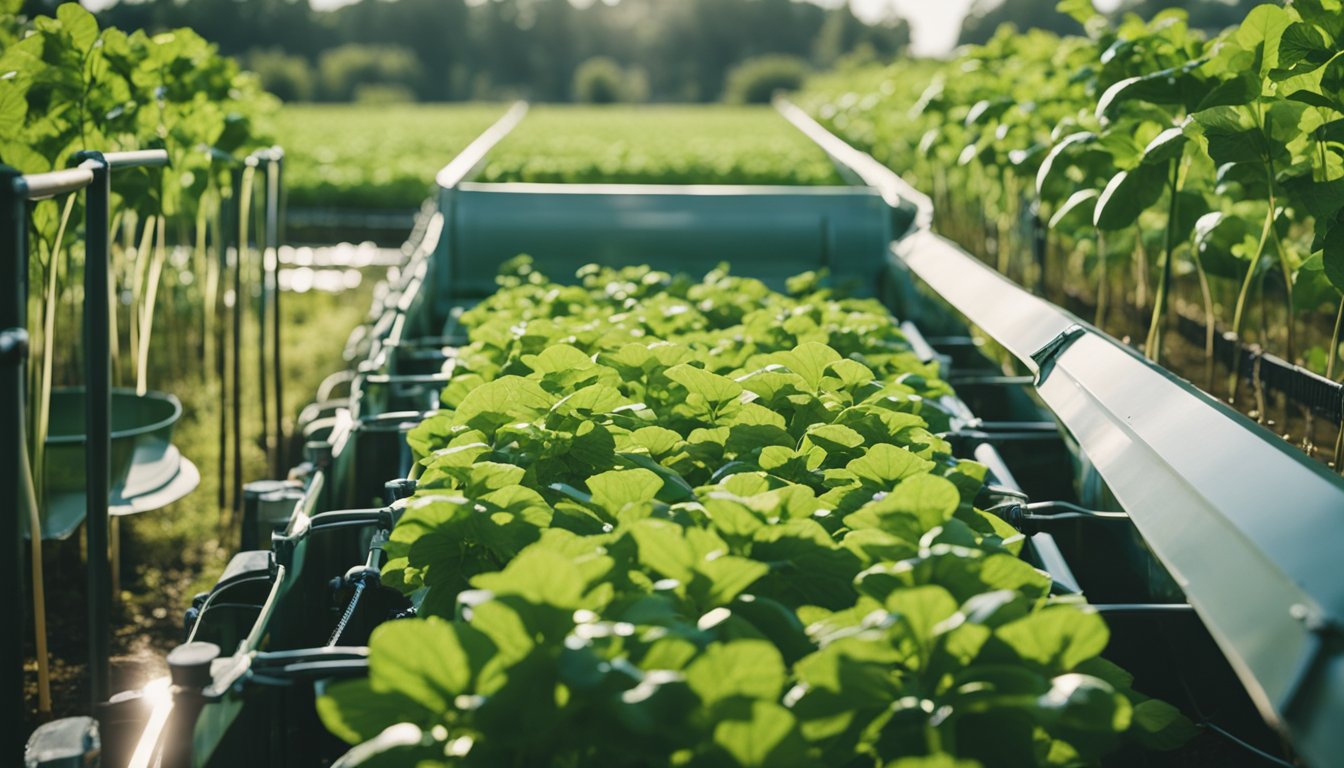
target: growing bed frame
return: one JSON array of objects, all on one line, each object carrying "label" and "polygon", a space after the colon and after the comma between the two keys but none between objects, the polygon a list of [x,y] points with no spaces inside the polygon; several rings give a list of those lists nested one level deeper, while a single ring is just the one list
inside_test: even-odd
[{"label": "growing bed frame", "polygon": [[[117,696],[99,712],[104,765],[204,765],[303,766],[334,759],[347,749],[319,723],[312,702],[323,681],[366,673],[368,633],[405,603],[370,575],[383,563],[382,548],[413,485],[404,434],[435,407],[456,347],[466,342],[457,320],[462,310],[491,292],[498,263],[522,251],[534,256],[539,270],[560,278],[585,263],[643,263],[673,271],[701,272],[721,261],[778,286],[787,275],[825,267],[838,280],[854,281],[894,309],[918,352],[941,363],[959,398],[948,403],[959,416],[949,437],[960,455],[989,465],[993,481],[981,500],[1030,534],[1024,556],[1053,576],[1056,593],[1085,593],[1112,627],[1111,657],[1136,674],[1136,688],[1178,704],[1203,726],[1213,764],[1273,764],[1284,740],[1312,766],[1344,761],[1344,582],[1333,562],[1344,553],[1344,482],[1271,434],[1072,315],[1026,292],[929,230],[933,213],[926,199],[867,155],[852,149],[789,104],[780,111],[830,155],[852,186],[835,188],[481,184],[470,181],[492,148],[526,113],[519,104],[439,174],[440,197],[423,212],[408,246],[408,260],[348,347],[353,372],[336,376],[302,418],[306,460],[285,482],[252,484],[246,494],[244,548],[212,591],[197,598],[187,615],[189,641],[168,656],[173,680]],[[49,744],[75,745],[92,724],[65,720],[44,732]]]}]

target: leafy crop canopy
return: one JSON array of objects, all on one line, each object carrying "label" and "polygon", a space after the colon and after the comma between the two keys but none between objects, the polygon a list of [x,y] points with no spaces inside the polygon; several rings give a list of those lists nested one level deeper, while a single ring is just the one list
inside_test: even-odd
[{"label": "leafy crop canopy", "polygon": [[422,759],[451,765],[840,766],[871,758],[897,766],[1065,765],[1094,760],[1129,734],[1151,744],[1177,745],[1188,735],[1189,722],[1130,689],[1128,678],[1098,658],[1109,638],[1103,620],[1077,601],[1050,598],[1051,578],[1017,557],[1021,535],[975,506],[987,469],[955,458],[943,437],[952,419],[938,401],[951,390],[916,356],[895,321],[874,301],[839,298],[816,279],[793,281],[802,291],[787,297],[720,268],[699,282],[643,268],[583,268],[579,287],[555,285],[519,259],[500,280],[500,291],[461,317],[472,341],[458,352],[440,410],[410,434],[420,482],[388,544],[383,580],[410,595],[420,617],[386,623],[372,635],[369,679],[332,685],[318,703],[332,733],[397,763]]},{"label": "leafy crop canopy", "polygon": [[492,152],[480,177],[481,181],[587,183],[838,185],[843,183],[825,154],[770,107],[682,106],[626,107],[550,107],[534,108],[520,125]]}]

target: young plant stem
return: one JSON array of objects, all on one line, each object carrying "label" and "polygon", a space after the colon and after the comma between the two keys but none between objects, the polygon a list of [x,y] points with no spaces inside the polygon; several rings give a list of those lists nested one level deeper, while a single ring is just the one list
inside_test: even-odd
[{"label": "young plant stem", "polygon": [[1231,330],[1234,343],[1233,358],[1230,362],[1231,370],[1229,377],[1229,402],[1235,402],[1237,385],[1242,323],[1245,315],[1246,303],[1256,275],[1258,265],[1268,239],[1273,222],[1274,208],[1270,205],[1255,252],[1250,261],[1237,298]]},{"label": "young plant stem", "polygon": [[33,441],[34,447],[32,464],[35,492],[35,503],[40,507],[43,501],[45,469],[45,445],[50,423],[50,406],[53,387],[53,369],[56,347],[53,341],[56,317],[58,311],[57,296],[63,241],[75,201],[75,194],[70,194],[66,198],[56,235],[49,252],[48,263],[48,278],[43,307],[43,328],[38,401],[36,405]]},{"label": "young plant stem", "polygon": [[1205,325],[1205,389],[1212,393],[1215,383],[1215,356],[1216,322],[1212,292],[1207,273],[1203,267],[1197,248],[1191,248],[1191,253],[1195,266],[1201,292]]},{"label": "young plant stem", "polygon": [[1344,326],[1344,296],[1341,296],[1333,329],[1330,345],[1327,351],[1327,358],[1326,377],[1332,381],[1335,377],[1335,366],[1341,339],[1341,331]]},{"label": "young plant stem", "polygon": [[1143,240],[1143,232],[1137,220],[1135,226],[1135,233],[1134,272],[1135,276],[1134,307],[1140,315],[1146,310],[1148,302],[1148,283],[1149,273],[1146,249]]},{"label": "young plant stem", "polygon": [[1168,219],[1166,228],[1161,276],[1156,294],[1145,347],[1145,353],[1154,363],[1160,363],[1163,322],[1165,318],[1172,275],[1172,267],[1176,221],[1178,213],[1178,195],[1177,164],[1171,161],[1170,166]]},{"label": "young plant stem", "polygon": [[[1285,302],[1286,358],[1289,363],[1296,363],[1295,323],[1293,293],[1294,289],[1294,276],[1288,261],[1288,257],[1286,252],[1275,228],[1271,227],[1271,236],[1274,241],[1285,286]],[[1271,191],[1271,201],[1273,196]]]},{"label": "young plant stem", "polygon": [[158,287],[167,256],[164,216],[157,216],[150,219],[156,233],[153,259],[150,264],[145,295],[140,308],[140,326],[138,360],[136,387],[137,394],[143,396],[147,391],[148,361]]},{"label": "young plant stem", "polygon": [[1097,327],[1104,327],[1109,299],[1109,274],[1104,232],[1097,230],[1097,237],[1098,269],[1099,274],[1098,283],[1096,312],[1094,322]]}]

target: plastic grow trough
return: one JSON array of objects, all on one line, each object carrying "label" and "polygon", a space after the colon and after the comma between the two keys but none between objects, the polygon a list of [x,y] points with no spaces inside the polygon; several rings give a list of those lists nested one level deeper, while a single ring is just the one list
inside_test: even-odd
[{"label": "plastic grow trough", "polygon": [[[252,487],[243,518],[257,532],[283,520],[266,550],[240,552],[215,589],[198,597],[186,616],[190,642],[169,655],[172,681],[118,695],[100,711],[104,765],[327,765],[346,750],[317,722],[313,698],[325,681],[366,673],[368,632],[404,608],[400,596],[366,580],[411,488],[402,434],[428,408],[463,339],[456,317],[490,290],[498,261],[527,249],[555,278],[592,259],[693,271],[729,259],[738,271],[772,279],[824,266],[877,294],[904,319],[911,342],[925,359],[940,361],[961,399],[947,403],[960,415],[949,436],[960,454],[990,466],[993,482],[983,501],[1008,511],[1030,534],[1026,557],[1052,575],[1057,593],[1083,591],[1108,619],[1114,636],[1108,654],[1136,673],[1138,689],[1173,700],[1206,727],[1200,752],[1209,765],[1265,764],[1287,739],[1310,766],[1344,762],[1344,668],[1340,628],[1344,586],[1332,561],[1344,550],[1344,484],[1268,433],[1069,314],[1025,292],[928,230],[932,213],[925,199],[889,171],[785,104],[783,113],[828,152],[856,186],[834,189],[731,188],[727,189],[475,184],[469,181],[492,147],[524,114],[518,106],[441,173],[437,208],[424,213],[395,284],[380,294],[371,322],[354,336],[350,393],[310,412],[305,457],[286,483]],[[1158,757],[1121,756],[1115,764],[1163,764]],[[1048,520],[1052,508],[1103,512]],[[983,352],[987,337],[1010,359]],[[786,211],[790,237],[775,237]]]},{"label": "plastic grow trough", "polygon": [[[122,516],[155,510],[181,499],[196,488],[201,478],[197,469],[172,443],[173,430],[182,413],[180,402],[172,395],[152,391],[138,396],[133,390],[114,389],[112,394],[109,515]],[[85,468],[85,390],[65,387],[52,391],[51,420],[46,444],[43,505],[40,510],[43,539],[67,539],[86,518]]]}]

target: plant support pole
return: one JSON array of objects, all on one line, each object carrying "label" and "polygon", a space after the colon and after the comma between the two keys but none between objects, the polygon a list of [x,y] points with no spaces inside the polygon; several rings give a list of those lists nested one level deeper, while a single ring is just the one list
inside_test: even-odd
[{"label": "plant support pole", "polygon": [[271,255],[268,262],[272,305],[272,373],[274,378],[275,460],[272,477],[283,478],[287,465],[285,449],[282,352],[281,345],[282,334],[281,291],[279,279],[280,267],[278,248],[281,241],[280,229],[282,212],[281,203],[284,155],[280,147],[273,147],[267,167],[267,219],[266,243]]},{"label": "plant support pole", "polygon": [[236,525],[241,518],[243,485],[241,353],[243,308],[242,274],[247,243],[246,221],[247,195],[245,191],[245,181],[250,181],[251,176],[241,168],[235,168],[230,176],[234,191],[233,203],[234,219],[230,222],[235,231],[236,241],[233,264],[233,290],[230,385],[231,392],[232,472],[232,522]]},{"label": "plant support pole", "polygon": [[[272,256],[269,249],[270,211],[270,200],[254,197],[253,209],[257,208],[259,201],[264,207],[262,215],[254,218],[253,230],[262,229],[257,237],[258,251],[255,274],[257,279],[257,366],[259,417],[258,422],[260,427],[259,440],[266,462],[267,472],[275,464],[273,452],[274,448],[270,436],[268,353],[267,355],[269,287],[267,263]],[[270,167],[267,156],[263,151],[255,156],[258,164],[265,163],[263,180],[269,192]]]},{"label": "plant support pole", "polygon": [[[5,503],[0,506],[0,540],[4,547],[3,557],[12,563],[6,569],[18,596],[25,593],[24,553],[20,510],[24,508],[24,487],[19,458],[27,440],[24,424],[26,366],[28,350],[26,326],[26,264],[24,242],[26,223],[26,200],[17,187],[21,182],[17,171],[7,166],[0,166],[0,256],[0,358],[0,492],[5,493]],[[10,614],[11,626],[3,633],[0,678],[0,700],[11,702],[6,708],[21,715],[4,729],[0,741],[0,754],[16,759],[23,751],[23,722],[26,718],[24,690],[24,609]]]},{"label": "plant support pole", "polygon": [[101,152],[81,152],[74,157],[93,173],[93,181],[86,193],[86,259],[84,279],[84,340],[86,391],[86,507],[88,614],[88,639],[90,674],[90,694],[94,708],[109,697],[110,621],[111,588],[108,525],[108,506],[110,491],[110,469],[111,353],[107,322],[110,310],[110,269],[108,245],[109,229],[110,167]]}]

